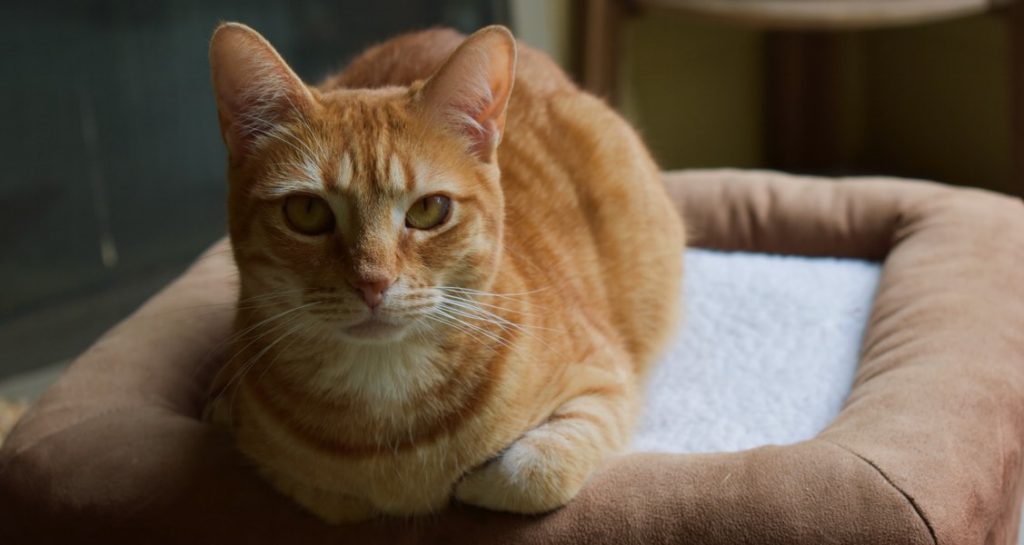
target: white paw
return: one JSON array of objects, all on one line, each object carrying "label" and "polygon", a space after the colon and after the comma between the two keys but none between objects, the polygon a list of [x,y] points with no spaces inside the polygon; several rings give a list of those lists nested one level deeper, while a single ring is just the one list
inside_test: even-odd
[{"label": "white paw", "polygon": [[515,443],[497,458],[469,473],[456,485],[455,496],[461,502],[493,510],[530,514],[547,512],[565,505],[578,493],[589,472],[582,468],[576,467],[572,459],[561,455],[566,451],[555,444],[545,444],[537,438],[525,437]]}]

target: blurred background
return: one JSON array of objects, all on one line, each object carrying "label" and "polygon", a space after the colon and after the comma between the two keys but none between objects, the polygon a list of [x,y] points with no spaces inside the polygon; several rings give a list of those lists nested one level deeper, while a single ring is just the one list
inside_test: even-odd
[{"label": "blurred background", "polygon": [[208,75],[206,42],[218,20],[242,20],[267,36],[307,82],[317,82],[370,44],[407,30],[445,24],[467,32],[490,23],[508,24],[521,39],[548,52],[583,86],[604,97],[638,127],[663,168],[771,168],[830,175],[877,174],[918,177],[1024,195],[1024,18],[1013,2],[993,0],[806,0],[802,1],[746,0],[377,0],[370,2],[343,0],[148,0],[6,0],[0,7],[0,120],[0,159],[4,166],[0,189],[0,384],[17,375],[21,385],[45,379],[177,274],[225,231],[225,162]]}]

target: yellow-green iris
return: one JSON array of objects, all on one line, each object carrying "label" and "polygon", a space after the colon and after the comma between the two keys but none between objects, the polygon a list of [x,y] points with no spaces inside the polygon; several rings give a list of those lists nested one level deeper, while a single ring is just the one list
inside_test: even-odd
[{"label": "yellow-green iris", "polygon": [[439,226],[447,220],[449,213],[451,202],[449,198],[443,195],[429,195],[418,200],[408,211],[406,217],[406,225],[409,227],[422,230],[428,230]]},{"label": "yellow-green iris", "polygon": [[323,234],[334,229],[334,216],[329,206],[324,200],[317,197],[305,195],[294,195],[286,198],[283,209],[285,217],[290,227],[300,233],[312,236]]}]

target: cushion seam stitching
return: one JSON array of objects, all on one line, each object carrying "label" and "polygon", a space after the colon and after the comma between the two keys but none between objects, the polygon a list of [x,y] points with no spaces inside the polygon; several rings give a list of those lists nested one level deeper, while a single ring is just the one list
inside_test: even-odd
[{"label": "cushion seam stitching", "polygon": [[893,480],[876,464],[867,458],[841,444],[828,440],[823,440],[851,454],[865,463],[873,469],[894,489],[907,500],[907,501],[926,527],[933,543],[938,545],[938,540],[934,528],[921,507],[912,496],[895,484]]},{"label": "cushion seam stitching", "polygon": [[[74,422],[55,430],[52,430],[29,444],[16,449],[13,447],[0,455],[0,462],[7,458],[13,459],[21,456],[25,452],[33,449],[57,436],[82,425],[103,417],[123,412],[129,409],[136,409],[140,407],[139,405],[129,404],[118,405],[98,411],[94,414],[82,417]],[[6,449],[0,449],[1,452]],[[0,463],[0,466],[5,465]]]}]

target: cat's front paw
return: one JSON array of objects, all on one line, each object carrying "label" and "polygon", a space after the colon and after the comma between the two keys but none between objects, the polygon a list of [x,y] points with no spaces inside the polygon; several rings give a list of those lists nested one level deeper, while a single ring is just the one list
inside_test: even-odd
[{"label": "cat's front paw", "polygon": [[455,497],[461,502],[493,510],[529,514],[542,513],[556,509],[568,503],[581,489],[591,469],[583,461],[576,460],[563,449],[528,436],[514,443],[500,456],[466,475],[455,487]]}]

